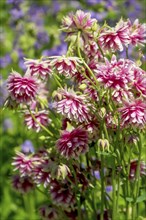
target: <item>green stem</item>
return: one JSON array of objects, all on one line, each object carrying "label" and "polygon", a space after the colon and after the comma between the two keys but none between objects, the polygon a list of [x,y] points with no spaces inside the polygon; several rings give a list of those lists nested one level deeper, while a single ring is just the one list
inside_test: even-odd
[{"label": "green stem", "polygon": [[139,134],[139,141],[138,143],[139,153],[137,166],[135,178],[133,189],[133,201],[134,199],[132,206],[132,219],[135,220],[137,216],[136,216],[137,214],[136,209],[137,209],[136,205],[136,201],[139,194],[140,180],[140,164],[141,160],[142,148],[142,141],[141,134]]},{"label": "green stem", "polygon": [[[86,63],[83,58],[80,51],[80,45],[79,47],[80,43],[80,32],[79,30],[77,37],[77,50],[79,58],[81,59],[84,65],[87,69],[95,81],[96,84],[99,88],[99,84],[97,80],[97,79],[94,74],[90,68]],[[96,89],[95,85],[89,77],[85,74],[83,74],[90,82]]]},{"label": "green stem", "polygon": [[56,74],[54,73],[53,75],[56,82],[60,88],[64,88],[62,86],[57,78]]},{"label": "green stem", "polygon": [[113,190],[112,194],[113,202],[112,217],[112,220],[117,220],[117,214],[116,210],[117,212],[116,207],[116,185],[115,170],[115,157],[113,162],[112,177],[112,182]]},{"label": "green stem", "polygon": [[50,136],[54,136],[53,133],[40,123],[35,117],[28,106],[27,107],[28,109],[30,114],[36,123],[38,123],[42,129],[46,131]]},{"label": "green stem", "polygon": [[105,189],[104,184],[104,157],[105,156],[101,155],[101,207],[100,220],[104,220],[104,200],[105,196],[104,193]]}]

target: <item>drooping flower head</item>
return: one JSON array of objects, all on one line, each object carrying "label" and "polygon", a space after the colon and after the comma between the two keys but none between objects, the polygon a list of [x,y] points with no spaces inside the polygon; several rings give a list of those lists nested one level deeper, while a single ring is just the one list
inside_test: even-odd
[{"label": "drooping flower head", "polygon": [[[136,175],[136,171],[138,167],[138,161],[136,158],[134,161],[133,159],[130,163],[130,167],[129,178],[132,179],[130,180],[135,179]],[[145,175],[146,177],[146,163],[145,165],[144,161],[140,161],[140,168],[139,173],[140,171],[140,176]]]},{"label": "drooping flower head", "polygon": [[132,83],[134,78],[134,73],[133,66],[134,66],[133,62],[129,60],[121,59],[117,60],[115,55],[113,55],[111,59],[111,61],[108,61],[106,57],[105,59],[105,63],[103,64],[101,63],[97,65],[97,69],[94,71],[98,74],[96,76],[99,82],[101,82],[105,87],[106,88],[111,88],[112,90],[112,94],[113,98],[119,102],[120,101],[124,98],[129,97],[133,96],[132,95],[130,92],[130,83]]},{"label": "drooping flower head", "polygon": [[146,23],[142,24],[140,24],[138,19],[136,19],[133,24],[132,24],[130,20],[128,21],[129,29],[129,33],[130,43],[135,46],[135,45],[138,46],[136,45],[144,46],[144,45],[146,42]]},{"label": "drooping flower head", "polygon": [[[39,132],[41,129],[41,125],[46,126],[52,121],[48,118],[48,115],[46,111],[44,110],[36,112],[34,112],[32,110],[32,115],[29,113],[25,113],[25,124],[27,125],[28,129],[33,129],[37,131],[35,132]],[[32,116],[33,114],[34,118]],[[35,117],[35,121],[34,119]]]},{"label": "drooping flower head", "polygon": [[8,78],[7,84],[9,93],[12,99],[18,102],[19,103],[23,103],[27,104],[35,98],[37,91],[37,83],[35,79],[30,76],[24,77],[26,76],[22,77],[19,73],[16,72],[12,72]]},{"label": "drooping flower head", "polygon": [[20,152],[17,152],[15,157],[13,159],[12,165],[15,167],[14,170],[18,170],[20,174],[20,176],[30,176],[32,175],[32,171],[34,166],[34,164],[38,159],[36,157],[32,157],[24,154]]},{"label": "drooping flower head", "polygon": [[30,190],[34,188],[34,185],[32,179],[30,177],[26,176],[23,177],[18,175],[14,175],[13,177],[12,175],[12,184],[13,188],[21,193],[26,193],[30,191]]},{"label": "drooping flower head", "polygon": [[58,180],[53,180],[50,185],[51,185],[50,187],[50,191],[51,197],[54,203],[60,205],[67,207],[75,203],[75,196],[72,190],[69,182],[65,180],[62,182],[56,181]]},{"label": "drooping flower head", "polygon": [[77,72],[77,68],[81,62],[79,59],[80,58],[75,57],[71,57],[59,56],[61,57],[57,57],[52,60],[51,65],[56,69],[59,74],[62,74],[66,76],[66,77],[71,76],[72,76]]},{"label": "drooping flower head", "polygon": [[40,157],[40,159],[38,163],[34,164],[34,167],[32,171],[33,179],[34,183],[39,186],[39,185],[43,184],[45,188],[49,185],[51,177],[49,166],[49,162],[48,159],[44,159],[43,157]]},{"label": "drooping flower head", "polygon": [[128,22],[125,22],[121,19],[117,24],[115,28],[107,28],[101,32],[99,37],[98,40],[102,48],[105,49],[113,51],[120,50],[118,51],[123,51],[124,47],[122,46],[126,46],[128,45],[130,41],[129,34],[129,27]]},{"label": "drooping flower head", "polygon": [[76,158],[81,154],[87,152],[88,148],[88,135],[87,131],[82,128],[79,127],[74,129],[71,132],[66,130],[62,132],[62,133],[56,144],[58,150],[61,154],[62,155],[67,158]]},{"label": "drooping flower head", "polygon": [[64,17],[62,23],[62,27],[64,31],[68,33],[68,36],[73,36],[74,34],[76,37],[79,30],[81,33],[82,40],[85,42],[89,38],[90,38],[92,34],[93,28],[96,24],[97,23],[96,19],[92,19],[90,13],[86,13],[80,10],[76,10],[78,11],[74,14],[72,13],[67,16]]},{"label": "drooping flower head", "polygon": [[50,62],[47,60],[41,60],[25,59],[27,60],[23,63],[27,66],[28,70],[27,71],[31,76],[35,76],[38,78],[44,79],[43,80],[48,78],[49,74],[50,76],[52,72]]},{"label": "drooping flower head", "polygon": [[34,152],[34,148],[32,142],[29,140],[25,140],[23,144],[21,146],[21,151],[25,154],[35,153]]},{"label": "drooping flower head", "polygon": [[58,210],[54,207],[48,205],[44,205],[39,208],[39,212],[41,216],[44,220],[56,220],[60,219],[61,220],[59,217],[58,212]]},{"label": "drooping flower head", "polygon": [[142,100],[138,99],[136,100],[135,100],[131,102],[125,102],[125,104],[121,109],[120,107],[119,111],[121,115],[121,122],[123,126],[132,125],[133,125],[141,127],[145,126],[146,122],[146,105]]},{"label": "drooping flower head", "polygon": [[88,121],[89,117],[89,109],[87,105],[85,104],[86,102],[86,96],[84,95],[77,95],[72,89],[68,89],[68,91],[64,89],[60,89],[58,92],[60,99],[60,100],[55,102],[54,105],[54,106],[57,110],[57,112],[62,114],[65,117],[71,120],[73,120],[77,122],[81,122]]}]

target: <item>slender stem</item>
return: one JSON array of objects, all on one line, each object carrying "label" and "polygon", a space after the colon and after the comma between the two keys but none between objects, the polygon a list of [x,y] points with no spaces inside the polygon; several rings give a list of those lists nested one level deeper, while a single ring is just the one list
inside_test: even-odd
[{"label": "slender stem", "polygon": [[50,136],[54,136],[53,133],[40,123],[35,117],[28,106],[27,106],[30,114],[36,123],[38,123],[42,129],[46,131]]},{"label": "slender stem", "polygon": [[[83,58],[80,51],[80,45],[79,47],[80,43],[80,32],[79,30],[77,37],[77,50],[79,58],[81,59],[84,65],[87,69],[95,81],[96,85],[99,86],[99,84],[96,77],[95,76],[90,68],[86,63]],[[95,87],[95,85],[89,77],[85,74],[83,75],[89,80],[91,84]]]},{"label": "slender stem", "polygon": [[135,215],[137,215],[136,210],[137,212],[136,208],[137,210],[136,205],[136,201],[139,194],[140,180],[140,164],[141,160],[142,148],[142,143],[141,134],[139,134],[139,143],[138,141],[139,154],[138,159],[136,172],[134,184],[133,189],[133,201],[134,199],[132,206],[132,219],[135,220],[137,216]]},{"label": "slender stem", "polygon": [[104,157],[101,153],[101,207],[100,220],[104,220],[104,201],[105,197],[104,193],[105,189],[104,184]]},{"label": "slender stem", "polygon": [[113,205],[112,216],[112,220],[117,220],[117,215],[116,210],[117,212],[116,207],[116,185],[115,170],[115,157],[114,159],[112,173],[112,179],[113,193],[112,195],[113,199]]},{"label": "slender stem", "polygon": [[54,73],[53,75],[56,82],[60,88],[63,88],[61,84],[57,78],[56,74]]}]

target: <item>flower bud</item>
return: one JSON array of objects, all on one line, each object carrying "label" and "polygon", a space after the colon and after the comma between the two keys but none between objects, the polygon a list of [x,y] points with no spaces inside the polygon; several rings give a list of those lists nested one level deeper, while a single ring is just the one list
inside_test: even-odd
[{"label": "flower bud", "polygon": [[98,145],[100,148],[100,149],[104,151],[104,150],[108,150],[109,152],[109,141],[106,139],[99,139],[98,141]]},{"label": "flower bud", "polygon": [[102,119],[105,117],[106,113],[106,109],[103,107],[101,107],[98,113],[99,117]]}]

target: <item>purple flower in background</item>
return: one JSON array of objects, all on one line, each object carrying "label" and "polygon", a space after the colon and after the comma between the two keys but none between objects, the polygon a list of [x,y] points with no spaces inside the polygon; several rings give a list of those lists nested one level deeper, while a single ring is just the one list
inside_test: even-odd
[{"label": "purple flower in background", "polygon": [[9,54],[6,54],[6,55],[0,58],[0,68],[4,68],[5,67],[11,63],[11,58]]},{"label": "purple flower in background", "polygon": [[52,48],[48,50],[44,50],[42,53],[43,56],[54,56],[59,55],[57,56],[65,54],[63,55],[65,55],[67,51],[67,44],[65,43],[60,43],[62,44],[58,45],[57,46]]},{"label": "purple flower in background", "polygon": [[11,119],[9,118],[5,118],[3,122],[3,130],[6,131],[14,129],[13,128],[13,124]]},{"label": "purple flower in background", "polygon": [[110,193],[113,189],[112,185],[107,185],[105,189],[107,193]]},{"label": "purple flower in background", "polygon": [[21,146],[21,151],[25,154],[34,153],[34,148],[32,142],[29,140],[28,140],[24,141],[24,142]]},{"label": "purple flower in background", "polygon": [[8,92],[7,88],[6,84],[7,86],[7,82],[2,80],[2,77],[0,77],[0,106],[2,106],[3,105],[5,101],[8,96]]},{"label": "purple flower in background", "polygon": [[23,2],[23,0],[7,0],[6,3],[9,4],[19,4]]},{"label": "purple flower in background", "polygon": [[16,8],[16,7],[12,9],[11,8],[10,12],[12,20],[16,21],[24,16],[24,12],[19,8]]}]

